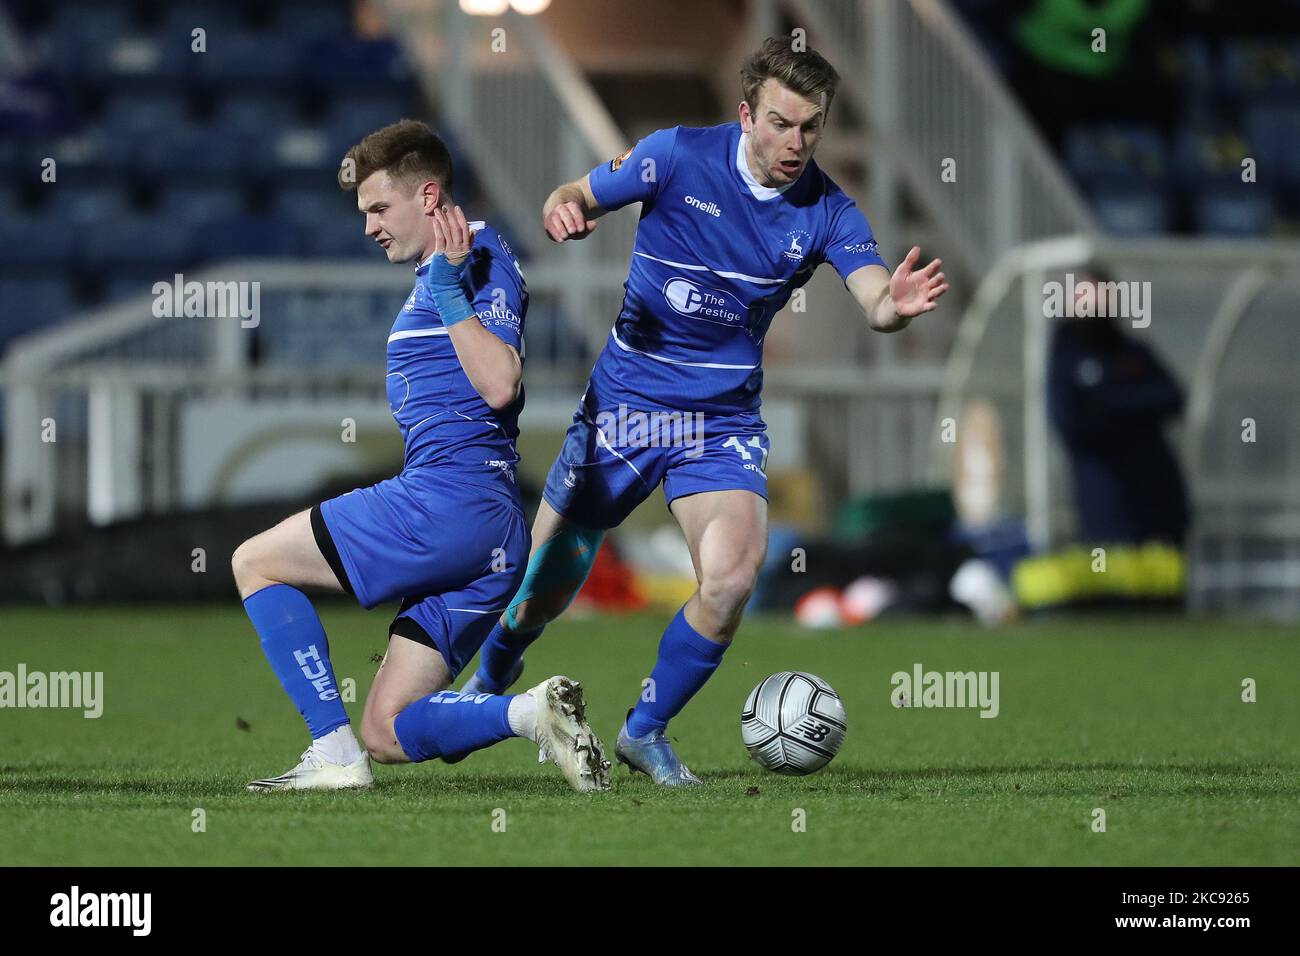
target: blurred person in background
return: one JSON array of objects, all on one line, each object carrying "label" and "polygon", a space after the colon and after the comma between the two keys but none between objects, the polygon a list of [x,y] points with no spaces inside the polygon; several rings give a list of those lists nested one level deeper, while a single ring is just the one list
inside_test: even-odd
[{"label": "blurred person in background", "polygon": [[[1107,308],[1106,285],[1114,280],[1103,268],[1093,266],[1076,283],[1076,313],[1097,312],[1089,317],[1065,318],[1057,325],[1050,351],[1048,371],[1048,413],[1068,452],[1080,537],[1086,543],[1132,543],[1159,541],[1181,548],[1189,525],[1188,497],[1180,465],[1165,434],[1166,425],[1183,412],[1184,391],[1148,346],[1127,334]],[[1082,308],[1089,295],[1096,308]]]}]

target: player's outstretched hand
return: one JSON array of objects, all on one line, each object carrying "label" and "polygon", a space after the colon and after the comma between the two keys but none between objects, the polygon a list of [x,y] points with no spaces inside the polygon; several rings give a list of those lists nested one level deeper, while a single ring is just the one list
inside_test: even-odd
[{"label": "player's outstretched hand", "polygon": [[898,315],[908,318],[933,310],[937,305],[937,299],[947,292],[949,287],[942,272],[938,271],[942,263],[938,257],[923,268],[913,271],[920,254],[920,248],[914,245],[890,279],[890,294]]},{"label": "player's outstretched hand", "polygon": [[593,220],[587,219],[584,212],[577,202],[567,201],[557,205],[544,219],[544,227],[549,237],[556,242],[562,242],[568,240],[579,240],[585,238],[596,228],[597,223]]},{"label": "player's outstretched hand", "polygon": [[432,214],[435,243],[434,254],[443,253],[452,265],[459,266],[466,258],[472,245],[475,233],[470,231],[461,207],[455,205],[450,211],[442,207],[436,208]]}]

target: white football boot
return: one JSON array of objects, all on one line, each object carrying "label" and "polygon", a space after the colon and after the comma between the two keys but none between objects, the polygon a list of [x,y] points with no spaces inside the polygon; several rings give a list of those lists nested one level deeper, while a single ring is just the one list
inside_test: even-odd
[{"label": "white football boot", "polygon": [[587,722],[585,715],[585,701],[581,684],[567,677],[555,676],[525,692],[536,702],[536,742],[539,747],[539,763],[550,759],[559,768],[570,785],[577,791],[584,792],[609,789],[611,785],[609,774],[610,762],[605,758],[603,746]]},{"label": "white football boot", "polygon": [[255,780],[246,785],[249,792],[259,792],[275,790],[337,790],[370,788],[374,784],[369,755],[365,753],[354,763],[346,765],[332,762],[326,759],[313,745],[302,754],[298,765],[284,774],[270,778]]}]

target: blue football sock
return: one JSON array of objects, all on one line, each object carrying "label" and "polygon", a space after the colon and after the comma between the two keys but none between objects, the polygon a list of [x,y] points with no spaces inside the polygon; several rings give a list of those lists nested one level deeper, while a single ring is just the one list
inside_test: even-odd
[{"label": "blue football sock", "polygon": [[509,724],[509,705],[515,695],[467,695],[448,690],[414,701],[398,714],[394,723],[395,735],[404,752],[413,763],[454,754],[458,759],[473,751],[484,748],[514,735]]},{"label": "blue football sock", "polygon": [[347,723],[349,719],[341,701],[329,656],[328,641],[319,617],[309,599],[300,591],[287,585],[275,584],[258,591],[244,600],[244,607],[261,640],[262,649],[284,688],[306,721],[314,740]]},{"label": "blue football sock", "polygon": [[651,675],[652,684],[642,694],[626,722],[629,736],[641,737],[656,729],[663,729],[705,683],[717,668],[727,646],[710,640],[697,633],[686,620],[683,607],[668,625],[659,644],[658,658]]},{"label": "blue football sock", "polygon": [[528,647],[542,635],[544,627],[522,632],[508,631],[499,619],[480,648],[480,660],[476,675],[486,688],[497,693],[503,691],[512,669]]}]

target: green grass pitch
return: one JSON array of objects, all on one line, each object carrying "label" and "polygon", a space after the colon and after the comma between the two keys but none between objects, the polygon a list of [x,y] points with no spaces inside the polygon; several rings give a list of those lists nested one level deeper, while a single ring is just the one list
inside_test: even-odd
[{"label": "green grass pitch", "polygon": [[[307,743],[305,729],[266,665],[252,629],[233,600],[230,606],[0,611],[0,669],[103,671],[104,713],[96,720],[68,710],[0,709],[0,865],[481,864],[847,864],[1295,865],[1300,863],[1300,644],[1294,627],[1134,619],[1040,621],[992,634],[958,621],[898,620],[851,631],[802,632],[783,619],[750,618],[716,676],[669,730],[685,759],[708,783],[694,792],[667,792],[617,767],[610,794],[575,795],[527,742],[510,740],[459,763],[376,768],[377,788],[360,794],[247,794],[246,780],[287,770]],[[738,714],[746,694],[763,676],[781,669],[809,670],[830,681],[844,698],[850,727],[843,751],[823,773],[803,778],[781,778],[749,763],[739,740]],[[609,746],[650,665],[663,617],[562,619],[530,653],[525,684],[561,672],[584,681],[593,724]],[[929,671],[996,670],[1000,675],[1000,715],[986,720],[975,711],[892,707],[890,676],[919,662]],[[323,606],[337,677],[356,680],[355,721],[384,645],[385,614],[330,603]],[[1244,678],[1257,681],[1257,703],[1242,702]],[[1092,829],[1096,808],[1105,810],[1105,833]],[[200,808],[206,829],[193,829]]]}]

